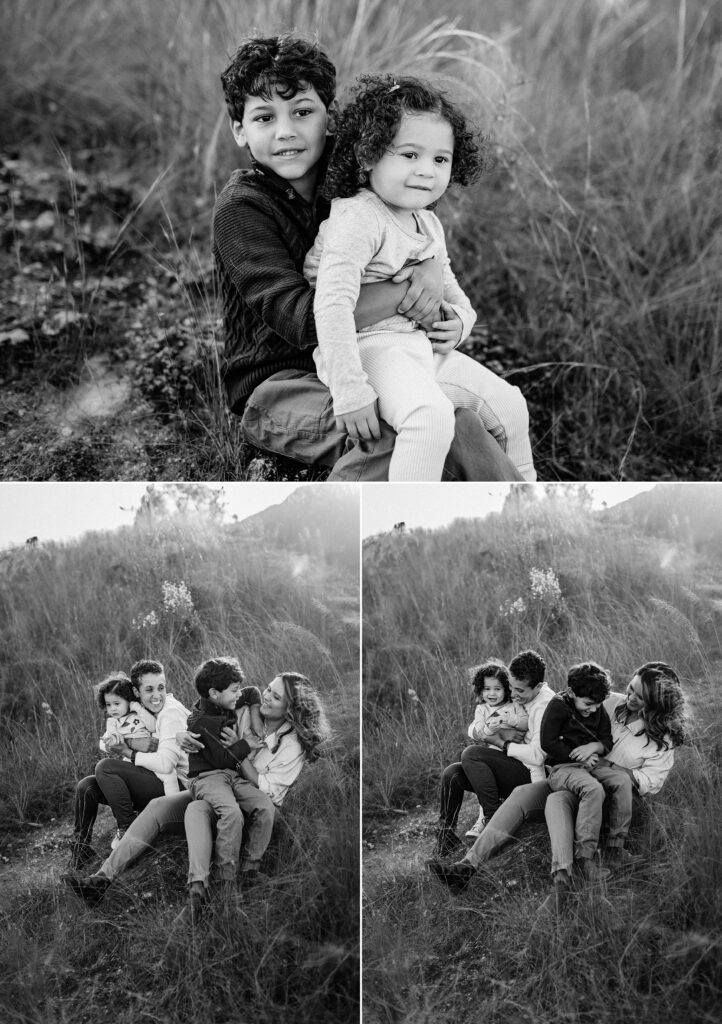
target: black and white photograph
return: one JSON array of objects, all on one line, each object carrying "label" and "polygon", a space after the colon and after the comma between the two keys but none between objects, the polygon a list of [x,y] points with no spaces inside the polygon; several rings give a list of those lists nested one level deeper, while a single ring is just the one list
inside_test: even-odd
[{"label": "black and white photograph", "polygon": [[719,233],[722,8],[711,0],[398,0],[155,0],[3,0],[2,8],[0,362],[0,477],[10,480],[473,480],[479,481],[714,480],[720,477],[721,413]]},{"label": "black and white photograph", "polygon": [[722,651],[722,233],[722,4],[698,0],[0,0],[0,706],[6,731],[0,754],[0,1018],[12,1024],[496,1024],[716,1024],[722,1012],[719,802]]},{"label": "black and white photograph", "polygon": [[4,1021],[172,1021],[185,1024],[240,1020],[341,1022],[358,1020],[359,772],[359,494],[355,485],[275,484],[244,486],[35,483],[0,485],[0,635],[2,639],[2,712],[5,736],[0,762],[1,1016]]},{"label": "black and white photograph", "polygon": [[378,488],[363,490],[363,1024],[391,1021],[559,1021],[655,1024],[661,1020],[713,1021],[720,1011],[720,754],[722,639],[722,486],[682,483],[650,485],[467,485],[458,516],[441,499],[442,485],[400,485],[388,501]]}]

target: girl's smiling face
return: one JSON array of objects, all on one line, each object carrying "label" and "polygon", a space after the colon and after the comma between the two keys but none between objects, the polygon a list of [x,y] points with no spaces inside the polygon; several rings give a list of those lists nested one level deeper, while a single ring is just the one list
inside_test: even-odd
[{"label": "girl's smiling face", "polygon": [[450,180],[454,148],[453,130],[449,122],[438,114],[429,112],[416,114],[404,114],[396,134],[385,153],[375,165],[367,168],[370,188],[397,214],[426,208],[440,198],[446,190]]},{"label": "girl's smiling face", "polygon": [[156,716],[163,708],[166,698],[166,681],[163,673],[146,673],[139,677],[138,685],[134,688],[139,701],[148,710]]},{"label": "girl's smiling face", "polygon": [[482,697],[485,704],[491,707],[497,707],[505,703],[506,699],[503,685],[495,676],[485,676],[483,682]]}]

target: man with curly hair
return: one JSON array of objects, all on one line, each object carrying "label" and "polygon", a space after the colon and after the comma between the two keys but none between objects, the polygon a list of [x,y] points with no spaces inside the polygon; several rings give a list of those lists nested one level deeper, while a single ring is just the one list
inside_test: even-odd
[{"label": "man with curly hair", "polygon": [[[331,115],[336,83],[335,67],[318,44],[293,34],[244,40],[221,77],[232,129],[237,145],[248,150],[252,168],[234,171],[215,204],[213,223],[213,249],[223,307],[227,349],[225,384],[231,410],[240,416],[244,438],[256,447],[312,465],[332,468],[331,479],[386,480],[395,434],[384,422],[374,431],[360,429],[352,437],[336,422],[329,391],[318,379],[312,355],[317,343],[313,309],[314,291],[302,274],[304,258],[330,208],[319,192],[331,147]],[[393,280],[363,286],[354,315],[358,327],[397,313],[421,321],[439,306],[442,293],[441,269],[432,258],[398,272]],[[473,413],[459,409],[455,418],[456,432],[446,465],[444,479],[517,480],[520,476]]]}]

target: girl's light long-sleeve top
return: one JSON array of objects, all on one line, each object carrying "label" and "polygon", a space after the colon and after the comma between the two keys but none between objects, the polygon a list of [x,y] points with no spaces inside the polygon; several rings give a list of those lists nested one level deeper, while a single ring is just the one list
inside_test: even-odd
[{"label": "girl's light long-sleeve top", "polygon": [[674,763],[674,752],[669,737],[665,737],[669,745],[667,749],[659,749],[655,742],[647,738],[643,731],[642,722],[638,719],[628,724],[623,724],[616,719],[615,710],[627,700],[624,694],[613,692],[608,696],[603,705],[611,719],[613,746],[606,759],[618,766],[631,770],[641,796],[652,795],[660,791]]},{"label": "girl's light long-sleeve top", "polygon": [[556,694],[545,682],[532,701],[525,705],[525,709],[528,715],[527,731],[523,742],[515,743],[510,743],[507,749],[507,756],[515,758],[520,761],[529,769],[532,782],[542,781],[546,778],[544,768],[545,755],[540,742],[541,723],[547,704]]},{"label": "girl's light long-sleeve top", "polygon": [[176,741],[176,733],[186,730],[189,711],[176,699],[168,693],[163,707],[156,718],[156,734],[158,741],[158,749],[154,752],[138,752],[134,763],[158,774],[174,773],[182,782],[187,783],[188,756],[179,746]]},{"label": "girl's light long-sleeve top", "polygon": [[[258,788],[267,794],[275,805],[280,806],[289,788],[297,779],[305,763],[305,754],[295,731],[289,722],[284,722],[278,729],[265,737],[263,745],[250,753],[248,759],[258,774]],[[238,716],[240,730],[244,731],[248,726],[250,715],[248,708],[243,708]]]},{"label": "girl's light long-sleeve top", "polygon": [[317,238],[304,263],[304,274],[315,287],[314,312],[318,345],[314,352],[317,375],[331,390],[335,415],[342,415],[362,408],[378,398],[362,367],[359,346],[365,335],[409,333],[419,328],[416,323],[398,314],[357,331],[354,320],[354,312],[362,284],[390,279],[407,264],[433,258],[440,262],[443,270],[443,296],[462,322],[462,342],[469,334],[477,318],[468,299],[456,280],[450,265],[442,224],[433,212],[426,210],[416,211],[417,230],[413,231],[400,222],[378,196],[368,189],[361,189],[355,196],[332,200],[330,217],[321,224]]},{"label": "girl's light long-sleeve top", "polygon": [[121,742],[127,737],[137,738],[149,736],[156,731],[156,721],[155,716],[136,701],[130,701],[128,713],[120,718],[109,717],[106,721],[105,730],[99,741],[99,747],[103,753],[107,753],[107,743],[116,743]]},{"label": "girl's light long-sleeve top", "polygon": [[505,727],[521,729],[526,729],[528,725],[528,716],[523,706],[512,701],[509,701],[497,707],[492,707],[482,702],[476,705],[474,720],[469,726],[468,735],[473,740],[478,740],[490,735],[495,731],[495,727]]}]

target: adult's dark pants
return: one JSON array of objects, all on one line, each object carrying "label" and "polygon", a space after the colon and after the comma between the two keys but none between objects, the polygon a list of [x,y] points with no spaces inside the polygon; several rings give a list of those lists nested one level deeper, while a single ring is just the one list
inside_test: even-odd
[{"label": "adult's dark pants", "polygon": [[152,771],[129,762],[113,758],[104,758],[96,766],[94,775],[86,777],[79,781],[76,787],[74,802],[74,834],[77,841],[89,843],[100,804],[110,805],[119,829],[127,829],[137,815],[152,799],[164,795],[164,785]]},{"label": "adult's dark pants", "polygon": [[449,765],[442,773],[440,822],[453,828],[456,824],[465,793],[473,791],[476,795],[487,819],[496,811],[502,800],[508,796],[516,786],[528,784],[531,780],[529,769],[520,761],[506,755],[500,749],[479,745],[472,745],[462,750],[461,761]]},{"label": "adult's dark pants", "polygon": [[[238,402],[232,411],[242,414],[241,427],[244,439],[258,449],[287,457],[306,464],[332,468],[329,480],[358,481],[386,481],[396,433],[382,420],[380,440],[352,442],[336,425],[330,393],[314,373],[290,369],[278,372],[257,386],[242,408]],[[459,408],[455,413],[455,434],[444,468],[443,481],[518,481],[522,479],[515,467],[495,440],[485,429],[475,412]]]}]

